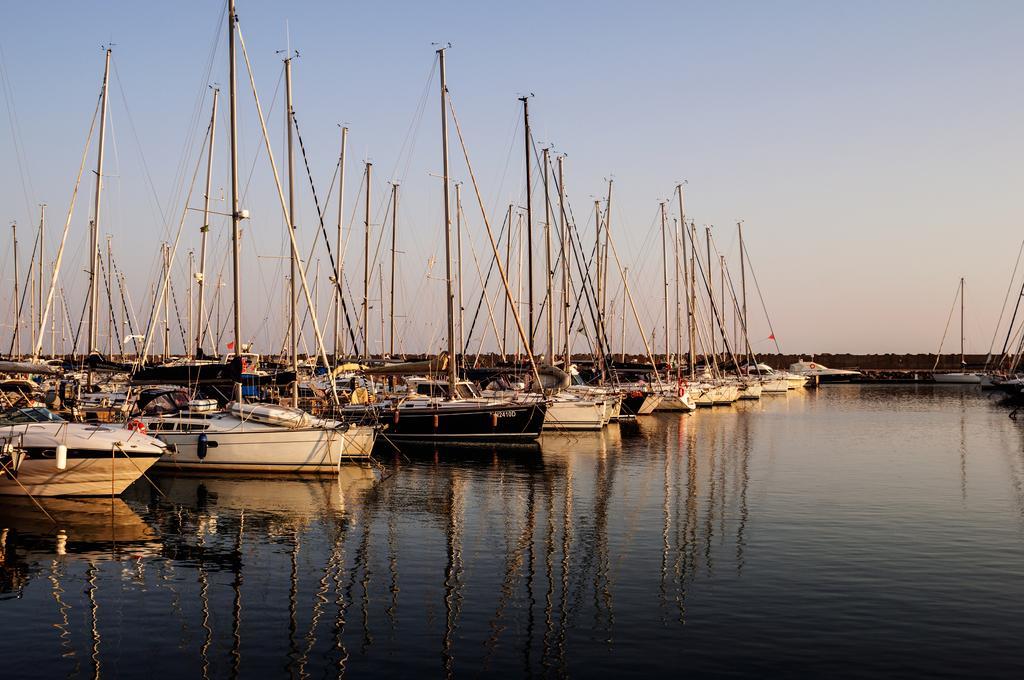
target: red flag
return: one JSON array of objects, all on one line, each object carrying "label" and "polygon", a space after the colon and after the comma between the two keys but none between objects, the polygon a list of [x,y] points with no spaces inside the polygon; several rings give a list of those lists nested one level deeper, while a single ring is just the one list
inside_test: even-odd
[{"label": "red flag", "polygon": [[773,340],[774,341],[776,339],[774,333],[768,337],[769,340]]},{"label": "red flag", "polygon": [[228,343],[227,344],[227,349],[232,350],[230,349],[234,349],[234,342],[230,342]]}]

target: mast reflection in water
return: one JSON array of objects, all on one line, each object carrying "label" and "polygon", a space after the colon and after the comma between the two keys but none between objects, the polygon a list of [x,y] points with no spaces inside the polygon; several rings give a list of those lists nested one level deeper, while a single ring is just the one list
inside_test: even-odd
[{"label": "mast reflection in water", "polygon": [[414,452],[385,461],[388,477],[371,468],[345,467],[340,475],[309,478],[161,476],[134,486],[124,499],[45,500],[56,526],[29,503],[8,502],[0,514],[2,658],[19,676],[335,677],[345,675],[553,675],[616,676],[672,672],[763,674],[785,670],[837,674],[854,671],[969,672],[980,648],[989,674],[1010,673],[1022,660],[1016,641],[1024,629],[1024,615],[1005,605],[1024,596],[1019,564],[1024,564],[1024,431],[978,394],[917,387],[876,389],[847,386],[688,414],[664,414],[590,434],[544,436],[540,452]]}]

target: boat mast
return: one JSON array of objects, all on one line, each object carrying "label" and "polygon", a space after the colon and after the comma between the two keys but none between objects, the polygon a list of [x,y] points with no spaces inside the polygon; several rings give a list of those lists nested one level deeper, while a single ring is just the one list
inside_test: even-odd
[{"label": "boat mast", "polygon": [[[169,285],[164,286],[162,303],[164,308],[163,319],[164,330],[163,337],[163,357],[166,362],[170,356],[169,304]],[[162,243],[163,265],[163,276],[167,279],[170,275],[170,243]]]},{"label": "boat mast", "polygon": [[666,367],[669,363],[670,359],[669,326],[669,292],[667,258],[666,227],[666,201],[660,201],[660,216],[662,248],[663,274],[664,339],[665,357]]},{"label": "boat mast", "polygon": [[[286,105],[285,107],[287,132],[286,141],[288,184],[288,213],[291,224],[287,227],[294,232],[296,228],[295,221],[294,156],[294,125],[291,70],[292,56],[290,52],[284,60],[285,74]],[[299,393],[298,382],[298,301],[296,285],[297,269],[300,265],[293,250],[290,257],[289,299],[290,319],[289,346],[292,370],[294,377],[291,383],[291,400],[293,408],[298,408]]]},{"label": "boat mast", "polygon": [[528,109],[529,96],[524,96],[519,99],[523,104],[526,195],[526,234],[527,256],[528,298],[528,317],[527,350],[530,356],[534,356],[533,343],[535,327],[534,322],[534,282],[533,259],[532,226],[532,191],[531,168],[531,134]]},{"label": "boat mast", "polygon": [[690,379],[695,381],[696,375],[696,320],[695,316],[696,306],[696,282],[695,275],[696,265],[697,233],[695,221],[691,220],[690,227],[690,252],[688,312],[688,335]]},{"label": "boat mast", "polygon": [[[517,214],[516,240],[517,260],[517,272],[516,276],[517,288],[515,299],[512,304],[517,308],[522,305],[523,295],[523,242],[524,238],[523,221],[523,214],[520,210]],[[520,352],[529,349],[528,344],[522,344],[522,337],[517,335],[516,340],[516,363],[520,363],[521,357]]]},{"label": "boat mast", "polygon": [[[688,346],[689,355],[688,362],[692,374],[694,358],[692,352],[692,337],[689,332],[689,325],[692,312],[689,293],[689,277],[686,242],[688,226],[686,220],[682,183],[677,185],[679,212],[679,224],[680,228],[677,233],[680,243],[683,276],[685,305],[687,322]],[[677,351],[681,352],[681,333],[677,343],[680,347]],[[677,263],[677,278],[679,272]],[[680,325],[677,320],[677,327]]]},{"label": "boat mast", "polygon": [[[625,294],[622,303],[622,309],[620,323],[620,361],[624,364],[626,360],[625,339],[626,314],[625,311],[626,299],[625,301]],[[628,267],[625,267],[623,274],[623,278],[628,280]]]},{"label": "boat mast", "polygon": [[748,351],[749,353],[749,337],[747,307],[747,300],[745,278],[745,246],[742,231],[742,226],[743,220],[739,220],[737,223],[739,247],[741,286],[741,291],[742,299],[741,303],[742,325],[743,332],[747,337]]},{"label": "boat mast", "polygon": [[18,244],[16,222],[12,222],[11,226],[12,230],[13,246],[14,272],[14,311],[15,315],[12,345],[12,353],[16,356],[20,354],[20,329],[21,323],[19,287],[19,275],[17,249]]},{"label": "boat mast", "polygon": [[456,197],[456,236],[458,267],[457,271],[458,291],[458,332],[459,340],[458,347],[460,359],[460,363],[464,363],[465,343],[463,289],[463,265],[462,242],[462,223],[461,182],[455,183]]},{"label": "boat mast", "polygon": [[680,242],[679,221],[676,217],[673,221],[674,283],[674,294],[675,308],[674,323],[675,337],[676,375],[677,381],[680,377],[681,337],[681,305],[679,284],[680,256]]},{"label": "boat mast", "polygon": [[[193,248],[188,251],[189,274],[188,279],[189,283],[188,288],[187,321],[188,332],[185,337],[192,338],[194,319],[194,309],[193,305],[194,295],[195,265],[195,254]],[[183,348],[185,356],[188,358],[193,358],[193,353],[187,342]]]},{"label": "boat mast", "polygon": [[561,280],[562,286],[562,324],[564,332],[563,357],[563,370],[569,371],[571,358],[570,347],[569,308],[570,310],[569,291],[570,285],[568,259],[569,254],[568,229],[565,207],[564,182],[564,155],[559,155],[557,159],[558,163],[558,182],[562,264]]},{"label": "boat mast", "polygon": [[[233,310],[233,345],[240,372],[242,368],[241,356],[243,349],[241,338],[241,314],[240,297],[241,293],[240,270],[240,222],[237,146],[237,97],[235,51],[235,28],[237,21],[234,0],[228,0],[229,58],[229,95],[230,149],[231,201],[232,236]],[[240,378],[235,384],[235,401],[242,403],[242,384]]]},{"label": "boat mast", "polygon": [[449,388],[449,396],[455,396],[457,378],[455,362],[454,316],[453,301],[451,255],[451,226],[449,178],[448,128],[447,113],[447,93],[445,63],[445,47],[437,50],[439,61],[441,113],[441,120],[443,175],[446,269],[446,295],[448,359],[447,364]]},{"label": "boat mast", "polygon": [[99,260],[98,239],[100,220],[105,133],[108,102],[109,68],[112,49],[107,48],[105,52],[105,67],[103,79],[101,105],[101,113],[98,144],[96,178],[94,205],[94,216],[91,223],[90,238],[90,277],[89,300],[88,353],[98,352],[98,285],[97,276],[100,264]]},{"label": "boat mast", "polygon": [[[201,235],[199,273],[195,280],[198,286],[198,307],[197,314],[198,326],[195,339],[195,354],[197,355],[201,352],[206,328],[205,295],[205,280],[207,243],[209,228],[209,209],[211,189],[216,119],[219,89],[214,86],[208,145],[208,153],[203,210],[203,224],[201,228]],[[215,354],[219,351],[215,348]]]},{"label": "boat mast", "polygon": [[960,286],[961,284],[961,291],[960,330],[961,368],[966,365],[964,350],[964,315],[965,293],[965,281],[963,277],[961,277]]},{"label": "boat mast", "polygon": [[723,338],[723,351],[728,352],[727,342],[728,336],[728,331],[726,325],[728,316],[725,316],[727,307],[726,297],[725,274],[725,259],[724,255],[719,255],[721,294],[721,313],[720,326]]},{"label": "boat mast", "polygon": [[[715,305],[714,299],[712,265],[711,254],[711,239],[710,235],[711,229],[710,225],[705,225],[707,253],[708,274],[707,272],[709,305],[713,309]],[[710,352],[713,358],[716,357],[717,349],[716,336],[714,330],[714,317],[711,322],[710,345]]]},{"label": "boat mast", "polygon": [[551,241],[550,237],[551,217],[550,191],[549,184],[549,158],[550,148],[543,148],[543,163],[544,167],[543,178],[545,210],[544,235],[546,296],[547,300],[546,316],[547,344],[547,359],[549,366],[554,364],[553,306],[552,285]]},{"label": "boat mast", "polygon": [[[505,271],[510,273],[510,261],[512,246],[512,218],[513,204],[510,203],[508,208],[507,217],[506,248]],[[509,309],[511,302],[511,294],[505,296],[503,308],[503,321],[502,328],[501,349],[502,355],[507,355],[507,325]]]},{"label": "boat mast", "polygon": [[599,374],[603,384],[606,378],[606,364],[604,356],[604,342],[603,322],[601,309],[602,289],[601,262],[600,228],[601,220],[600,200],[594,199],[596,238],[595,245],[596,277],[595,305],[597,310],[595,329],[597,336],[594,347],[595,365],[599,367]]},{"label": "boat mast", "polygon": [[336,244],[336,263],[337,269],[334,290],[334,362],[338,364],[342,346],[341,331],[341,298],[343,287],[343,263],[342,250],[344,194],[345,180],[345,158],[347,143],[348,129],[345,125],[341,129],[342,135],[339,159],[339,177],[338,210]]},{"label": "boat mast", "polygon": [[107,352],[108,356],[112,356],[114,348],[113,346],[114,336],[115,317],[113,305],[112,288],[113,267],[112,248],[112,236],[108,234],[106,237],[107,265],[105,274],[106,278],[106,291],[108,299],[108,345]]},{"label": "boat mast", "polygon": [[[594,203],[595,233],[594,262],[595,265],[594,284],[595,305],[598,312],[598,319],[600,319],[602,300],[602,273],[601,250],[601,220],[600,201],[595,198]],[[600,337],[600,329],[596,328],[597,333]]]},{"label": "boat mast", "polygon": [[385,350],[388,345],[388,339],[385,330],[384,292],[383,263],[378,261],[378,288],[380,317],[381,347],[380,353],[383,362]]},{"label": "boat mast", "polygon": [[608,244],[610,237],[610,229],[612,210],[612,188],[613,180],[609,177],[606,205],[604,228],[604,232],[605,236],[603,248],[603,256],[601,257],[602,287],[602,294],[599,304],[599,320],[602,326],[600,336],[603,343],[607,338],[607,332],[605,320],[608,303],[608,279],[609,263],[608,259],[609,249]]},{"label": "boat mast", "polygon": [[368,320],[370,265],[369,261],[370,237],[371,184],[372,170],[372,162],[365,161],[365,200],[364,223],[364,277],[362,313],[363,347],[363,354],[364,360],[369,360],[370,354],[368,343],[368,332],[369,318]]},{"label": "boat mast", "polygon": [[396,245],[397,225],[398,203],[398,182],[392,183],[392,219],[391,242],[390,282],[389,303],[389,314],[390,318],[389,327],[389,355],[393,357],[395,352],[394,313],[395,285]]},{"label": "boat mast", "polygon": [[[44,333],[45,334],[43,309],[44,299],[43,291],[44,271],[44,255],[45,215],[46,203],[40,204],[40,216],[38,242],[39,253],[38,266],[37,317],[34,321],[34,325],[38,328],[39,345],[42,346]],[[32,343],[34,348],[36,343]]]}]

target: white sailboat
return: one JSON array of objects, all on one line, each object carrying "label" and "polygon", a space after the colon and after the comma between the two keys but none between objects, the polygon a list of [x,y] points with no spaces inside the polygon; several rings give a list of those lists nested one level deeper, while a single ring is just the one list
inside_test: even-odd
[{"label": "white sailboat", "polygon": [[[982,374],[962,371],[958,372],[942,373],[935,372],[941,355],[941,342],[940,347],[933,370],[933,382],[944,384],[962,384],[979,385],[982,381]],[[966,368],[964,348],[964,314],[965,280],[962,276],[957,294],[960,299],[960,343],[961,367]]]},{"label": "white sailboat", "polygon": [[[370,456],[377,432],[375,426],[357,425],[316,418],[298,409],[272,404],[246,404],[241,395],[241,383],[235,383],[235,400],[222,411],[210,412],[190,410],[186,396],[169,391],[140,406],[144,414],[143,420],[165,441],[175,446],[161,461],[160,465],[177,468],[226,471],[327,472],[336,470],[341,460],[366,458]],[[239,208],[239,190],[237,152],[237,97],[235,59],[235,35],[237,24],[234,0],[229,0],[228,26],[232,251],[234,312],[234,346],[239,354],[243,349],[240,313],[239,221],[247,214]],[[297,265],[293,270],[291,297],[293,309],[292,352],[293,370],[296,361],[294,311],[296,295],[294,284],[299,278],[308,305],[313,309],[303,268]],[[282,187],[276,183],[290,238],[293,263],[298,257],[291,215],[293,206],[285,202]],[[257,97],[261,127],[276,181],[278,176]],[[327,360],[316,315],[311,313],[320,357]],[[289,58],[285,63],[289,83],[287,109],[289,132],[292,127],[290,88],[290,62]],[[293,390],[293,405],[297,396]]]}]

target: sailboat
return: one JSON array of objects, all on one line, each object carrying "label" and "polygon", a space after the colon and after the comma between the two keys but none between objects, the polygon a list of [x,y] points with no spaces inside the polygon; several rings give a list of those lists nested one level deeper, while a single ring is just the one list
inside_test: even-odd
[{"label": "sailboat", "polygon": [[[941,354],[941,343],[940,350],[936,357],[936,363],[933,369],[933,379],[936,383],[949,384],[982,384],[982,375],[978,373],[965,372],[935,373]],[[961,277],[957,295],[960,300],[960,342],[961,368],[966,368],[964,348],[964,313],[965,279]]]},{"label": "sailboat", "polygon": [[[377,419],[384,427],[383,437],[394,443],[492,445],[530,443],[540,436],[548,404],[546,399],[511,400],[483,398],[472,384],[457,377],[453,279],[452,274],[452,225],[448,141],[448,96],[445,67],[445,47],[437,50],[440,80],[446,278],[447,349],[441,370],[446,371],[447,379],[430,379],[417,381],[412,392],[424,398],[395,397],[378,404],[350,405],[342,409],[347,418],[355,422]],[[388,371],[397,375],[414,375],[422,371],[402,372],[401,367],[391,366]],[[521,335],[525,337],[517,312],[513,306],[513,314]]]},{"label": "sailboat", "polygon": [[[160,465],[184,469],[214,469],[224,471],[322,472],[335,470],[344,458],[369,458],[376,435],[376,426],[316,418],[292,406],[246,403],[242,396],[241,370],[234,374],[233,399],[224,410],[212,412],[192,408],[186,396],[163,395],[166,406],[143,404],[143,421],[175,449],[161,459]],[[237,350],[233,364],[239,369],[243,366],[240,309],[241,284],[240,280],[239,221],[248,215],[238,207],[240,198],[237,153],[237,106],[235,50],[237,23],[234,0],[228,2],[231,201],[233,289],[233,346]],[[278,184],[278,192],[285,215],[294,259],[297,253],[291,211]],[[304,272],[297,267],[307,303],[311,303]],[[315,314],[313,320],[321,355],[325,354]],[[260,108],[260,119],[269,158],[273,161]],[[292,114],[289,88],[288,115],[291,129]]]}]

